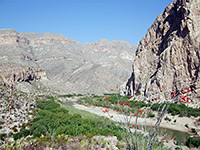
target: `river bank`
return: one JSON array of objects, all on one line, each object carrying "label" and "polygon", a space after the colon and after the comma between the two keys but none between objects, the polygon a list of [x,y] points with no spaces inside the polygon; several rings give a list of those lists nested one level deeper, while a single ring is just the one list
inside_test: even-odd
[{"label": "river bank", "polygon": [[[164,118],[167,116],[167,117],[172,118],[173,122],[172,120],[171,122],[163,119],[160,125],[161,128],[164,128],[173,130],[187,133],[193,135],[189,128],[195,128],[196,128],[195,124],[193,123],[195,122],[192,118],[184,117],[172,116],[168,114],[166,114]],[[88,111],[88,112],[96,114],[100,116],[104,116],[105,117],[110,118],[110,115],[114,116],[111,118],[113,121],[120,122],[125,122],[124,119],[126,116],[121,114],[118,112],[111,110],[109,110],[109,116],[108,113],[105,113],[101,112],[105,109],[102,107],[95,107],[93,106],[89,107],[81,105],[74,103],[73,107],[77,109]],[[155,124],[156,122],[156,118],[140,118],[139,116],[138,120],[138,124],[141,125],[151,126]],[[129,116],[129,118],[131,117],[131,123],[134,124],[135,122],[135,118],[134,116]],[[187,124],[188,128],[184,126]],[[174,121],[174,120],[176,120],[175,124]]]},{"label": "river bank", "polygon": [[[165,145],[174,149],[177,147],[177,141],[180,145],[180,141],[182,141],[182,139],[186,139],[186,137],[192,136],[196,135],[190,130],[193,128],[197,130],[198,129],[199,130],[200,129],[199,126],[197,126],[196,122],[198,118],[190,117],[191,118],[185,117],[173,116],[169,114],[166,114],[163,118],[159,129],[163,130],[167,130],[167,136],[159,135],[156,137],[160,140],[164,140],[165,141]],[[110,110],[112,109],[106,109],[110,112],[105,113],[101,111],[105,110],[105,108],[101,107],[90,106],[86,106],[78,104],[75,102],[80,98],[77,97],[73,98],[66,98],[68,99],[64,102],[65,104],[66,105],[71,106],[77,109],[82,110],[95,114],[99,116],[103,116],[108,118],[116,122],[123,122],[124,124],[125,120],[124,119],[126,116],[116,111]],[[138,117],[138,125],[142,127],[146,126],[148,127],[153,126],[156,122],[156,118],[144,118]],[[135,124],[135,118],[132,114],[132,116],[127,116],[130,118],[131,122],[131,124]],[[171,137],[175,136],[175,135],[180,139],[173,140],[173,139],[168,136],[172,130],[173,134],[173,136],[171,134]],[[183,150],[189,150],[189,148],[185,146],[181,146]],[[166,117],[171,119],[171,121],[163,119]],[[155,114],[158,112],[152,112]],[[139,132],[142,131],[141,129]]]}]

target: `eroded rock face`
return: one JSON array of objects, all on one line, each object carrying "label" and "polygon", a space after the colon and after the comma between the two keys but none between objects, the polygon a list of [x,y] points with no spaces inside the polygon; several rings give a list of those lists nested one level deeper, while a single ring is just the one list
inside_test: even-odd
[{"label": "eroded rock face", "polygon": [[[174,2],[168,5],[163,13],[157,17],[152,26],[148,30],[146,36],[141,40],[136,52],[136,57],[134,61],[134,70],[132,76],[129,80],[127,84],[127,94],[133,94],[134,90],[140,91],[144,94],[148,86],[152,86],[153,84],[157,84],[157,86],[164,85],[170,90],[178,90],[189,86],[192,90],[193,95],[192,100],[193,103],[198,105],[200,98],[200,0],[175,0]],[[149,79],[147,83],[147,78]]]},{"label": "eroded rock face", "polygon": [[21,82],[42,79],[47,79],[40,81],[44,86],[54,91],[58,91],[61,93],[78,93],[87,94],[91,93],[96,94],[100,94],[107,93],[112,88],[125,82],[130,75],[129,69],[131,68],[133,59],[135,54],[136,46],[124,41],[111,41],[104,39],[91,43],[81,44],[64,36],[59,34],[47,33],[40,34],[34,33],[22,33],[9,29],[2,29],[0,32],[0,78],[6,81],[13,79]]},{"label": "eroded rock face", "polygon": [[46,72],[45,71],[41,69],[29,68],[21,68],[15,67],[17,68],[9,68],[0,70],[0,79],[5,83],[9,84],[13,82],[30,82],[34,80],[47,79],[46,74]]}]

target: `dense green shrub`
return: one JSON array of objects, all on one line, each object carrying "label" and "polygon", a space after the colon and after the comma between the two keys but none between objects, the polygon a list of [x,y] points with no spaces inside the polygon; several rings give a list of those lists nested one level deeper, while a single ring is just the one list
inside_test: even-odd
[{"label": "dense green shrub", "polygon": [[[196,108],[188,107],[184,104],[178,104],[175,103],[171,104],[168,110],[168,112],[172,114],[173,115],[188,116],[188,117],[192,116],[196,117],[200,116],[200,108]],[[161,108],[162,110],[163,104],[162,105],[157,103],[156,103],[152,105],[151,108],[152,110],[157,111],[160,106],[160,110]]]},{"label": "dense green shrub", "polygon": [[71,94],[67,94],[65,95],[61,95],[58,97],[65,97],[63,98],[68,97],[69,98],[75,96]]},{"label": "dense green shrub", "polygon": [[191,147],[195,147],[199,148],[200,146],[200,138],[196,137],[189,137],[186,142],[186,146]]},{"label": "dense green shrub", "polygon": [[14,140],[16,140],[22,137],[26,137],[26,136],[30,135],[30,131],[25,129],[21,129],[23,130],[19,130],[21,131],[13,135]]},{"label": "dense green shrub", "polygon": [[65,97],[63,98],[67,97],[70,98],[76,96],[84,96],[81,94],[67,94],[63,95],[59,95],[59,97]]},{"label": "dense green shrub", "polygon": [[166,116],[164,119],[164,120],[171,121],[171,119],[170,118]]},{"label": "dense green shrub", "polygon": [[150,118],[155,117],[155,113],[154,115],[151,110],[148,114],[148,117],[152,117]]},{"label": "dense green shrub", "polygon": [[178,147],[176,147],[175,150],[182,150],[182,148]]},{"label": "dense green shrub", "polygon": [[69,114],[67,109],[61,108],[59,104],[58,104],[52,100],[48,101],[44,101],[38,102],[37,106],[39,109],[37,110],[37,114],[32,124],[29,129],[23,129],[19,132],[13,136],[15,140],[29,135],[33,135],[34,138],[43,135],[47,136],[47,132],[52,133],[54,129],[56,137],[57,136],[63,134],[70,136],[75,137],[75,136],[92,134],[99,135],[109,135],[113,133],[118,137],[120,137],[119,133],[116,127],[112,124],[107,122],[106,119],[98,120],[92,120],[89,118],[84,118],[79,114]]},{"label": "dense green shrub", "polygon": [[131,101],[130,107],[133,108],[140,107],[138,108],[144,107],[148,107],[150,105],[145,103],[146,102],[140,101]]},{"label": "dense green shrub", "polygon": [[[87,96],[82,98],[77,101],[77,103],[87,105],[100,106],[108,108],[112,108],[116,110],[116,105],[117,107],[118,102],[122,102],[124,103],[131,98],[128,97],[130,96],[122,96],[118,94],[104,94],[104,96],[100,96],[92,95],[91,97]],[[129,106],[132,108],[138,108],[150,106],[150,104],[147,104],[144,102],[143,101],[131,100],[131,104]],[[132,111],[135,109],[130,109],[130,111]],[[107,98],[107,97],[109,97],[108,101]]]},{"label": "dense green shrub", "polygon": [[37,107],[43,110],[47,110],[50,111],[54,109],[59,107],[59,104],[55,103],[54,100],[49,100],[51,101],[42,101],[37,104]]},{"label": "dense green shrub", "polygon": [[0,133],[0,140],[5,140],[6,139],[6,135],[8,134],[5,133]]}]

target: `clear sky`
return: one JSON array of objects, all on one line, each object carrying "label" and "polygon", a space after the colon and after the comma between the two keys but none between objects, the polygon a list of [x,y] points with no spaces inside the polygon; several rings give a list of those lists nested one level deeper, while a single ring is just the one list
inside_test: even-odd
[{"label": "clear sky", "polygon": [[0,29],[4,29],[8,28],[16,30],[20,32],[30,32],[43,33],[47,32],[54,33],[59,33],[64,35],[68,37],[81,43],[86,43],[96,41],[101,39],[116,40],[124,40],[136,45],[138,44],[141,39],[145,36],[147,30],[151,25],[154,21],[157,16],[163,12],[165,7],[174,0],[0,0]]}]

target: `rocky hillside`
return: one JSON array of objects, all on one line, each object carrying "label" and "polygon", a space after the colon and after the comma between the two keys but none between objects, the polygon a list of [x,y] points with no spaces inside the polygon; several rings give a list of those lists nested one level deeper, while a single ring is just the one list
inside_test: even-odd
[{"label": "rocky hillside", "polygon": [[[165,85],[168,90],[178,90],[184,88],[190,87],[192,91],[188,94],[192,97],[191,103],[195,104],[198,108],[200,106],[199,101],[200,103],[200,0],[176,0],[167,6],[162,14],[157,17],[153,24],[148,30],[145,37],[141,40],[136,52],[136,57],[134,61],[134,69],[132,75],[127,84],[127,90],[128,94],[133,94],[134,90],[142,92],[144,94],[149,86],[157,85],[158,87],[161,85]],[[145,82],[146,78],[149,78],[148,82]]]},{"label": "rocky hillside", "polygon": [[[118,84],[124,83],[130,75],[129,71],[132,66],[132,62],[137,47],[135,46],[123,41],[111,41],[104,39],[91,43],[81,44],[62,35],[49,33],[40,34],[32,33],[22,33],[9,29],[0,29],[0,79],[9,84],[12,81],[23,83],[24,81],[29,83],[40,80],[41,86],[44,86],[54,91],[57,91],[63,93],[84,93],[82,94],[92,93],[99,94],[109,92],[109,89],[114,87]],[[25,86],[20,90],[26,91]]]},{"label": "rocky hillside", "polygon": [[[9,132],[14,133],[18,132],[21,128],[25,128],[26,123],[31,120],[32,120],[34,116],[35,118],[36,108],[35,96],[32,94],[27,94],[23,92],[19,91],[14,88],[13,91],[11,106],[11,110],[9,114],[9,102],[10,92],[11,88],[9,86],[5,86],[2,81],[0,83],[0,125],[0,134]],[[8,123],[8,120],[10,120],[10,123]]]}]

